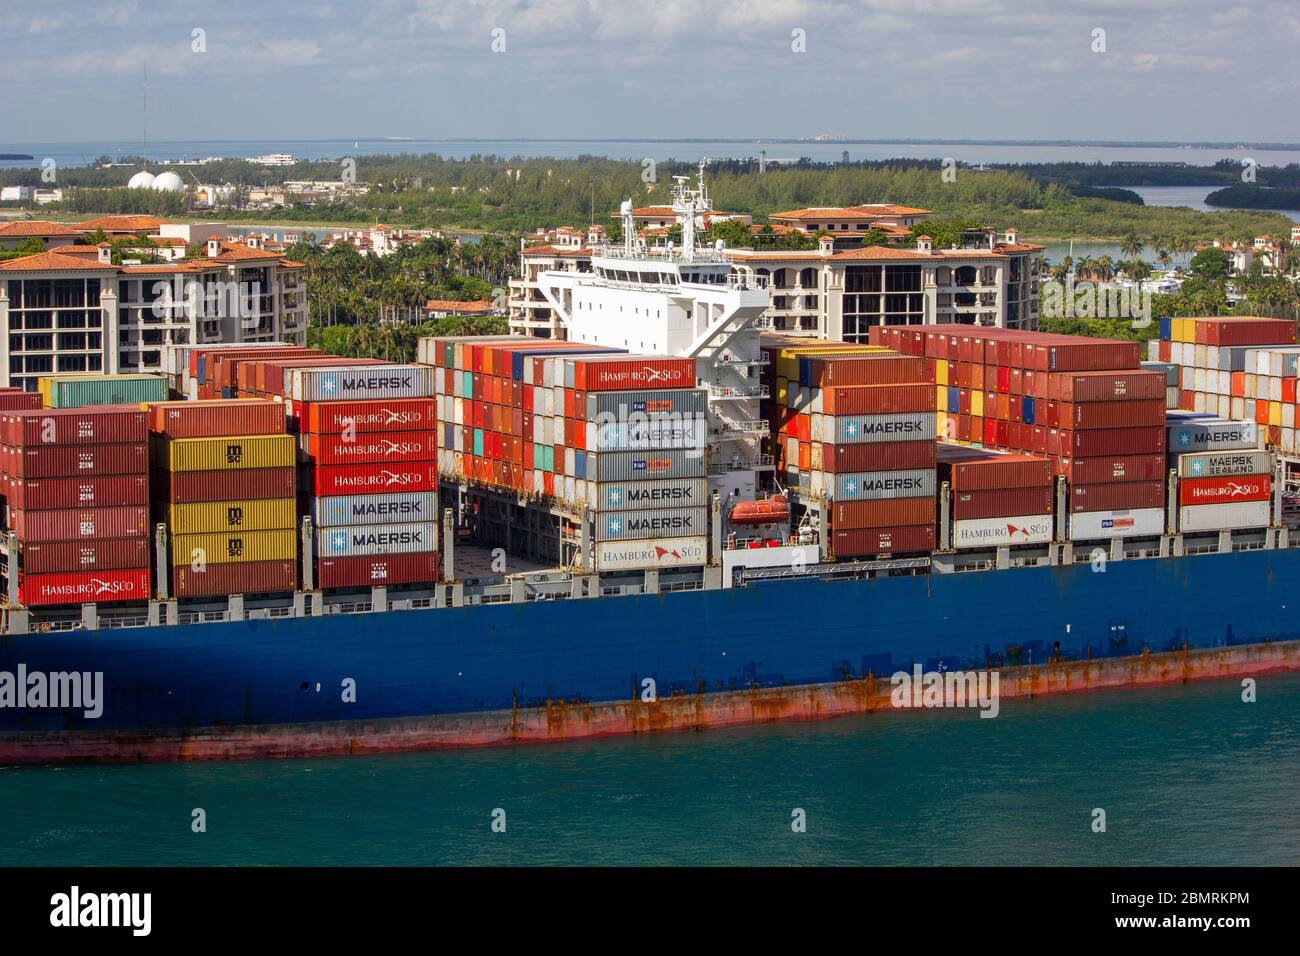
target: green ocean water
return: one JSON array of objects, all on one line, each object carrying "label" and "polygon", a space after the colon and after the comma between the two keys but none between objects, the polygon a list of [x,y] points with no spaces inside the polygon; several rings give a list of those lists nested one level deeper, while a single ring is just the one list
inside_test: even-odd
[{"label": "green ocean water", "polygon": [[[359,758],[118,767],[0,768],[0,865],[418,865],[519,864],[1216,865],[1300,865],[1300,674],[1259,678],[1257,703],[1243,703],[1238,680],[1004,703],[997,719],[979,719],[974,711],[891,713],[816,722],[514,748]],[[1092,832],[1094,807],[1106,811],[1106,833]],[[206,813],[206,832],[192,832],[192,812]],[[793,832],[794,811],[803,810],[806,832]],[[505,833],[491,828],[497,810],[504,812]]]}]

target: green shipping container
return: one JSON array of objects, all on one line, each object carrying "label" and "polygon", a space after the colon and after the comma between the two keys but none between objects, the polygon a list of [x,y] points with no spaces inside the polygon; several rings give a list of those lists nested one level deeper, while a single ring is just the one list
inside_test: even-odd
[{"label": "green shipping container", "polygon": [[69,408],[98,405],[119,404],[134,404],[164,401],[168,399],[168,387],[165,379],[160,376],[149,375],[145,376],[101,376],[60,380],[55,378],[50,384],[50,408]]},{"label": "green shipping container", "polygon": [[482,429],[475,428],[473,432],[473,454],[481,458],[484,454],[484,434]]}]

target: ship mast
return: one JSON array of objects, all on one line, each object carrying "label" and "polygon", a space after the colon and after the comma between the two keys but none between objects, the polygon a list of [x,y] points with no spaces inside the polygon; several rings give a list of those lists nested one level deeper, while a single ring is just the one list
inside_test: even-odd
[{"label": "ship mast", "polygon": [[682,228],[682,261],[689,263],[694,262],[696,249],[695,220],[697,211],[706,211],[710,208],[707,191],[704,180],[704,170],[708,161],[706,157],[699,162],[696,189],[688,188],[689,176],[675,175],[672,208]]}]

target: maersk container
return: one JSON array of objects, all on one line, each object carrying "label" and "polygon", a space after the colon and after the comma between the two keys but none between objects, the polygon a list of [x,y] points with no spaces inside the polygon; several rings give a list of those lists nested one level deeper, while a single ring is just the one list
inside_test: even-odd
[{"label": "maersk container", "polygon": [[317,466],[310,469],[310,492],[317,497],[362,494],[410,492],[429,492],[437,490],[437,464],[431,460],[407,463],[355,464],[332,466]]},{"label": "maersk container", "polygon": [[1101,540],[1115,538],[1159,536],[1165,532],[1165,508],[1140,509],[1086,512],[1069,515],[1069,538],[1075,541]]},{"label": "maersk container", "polygon": [[394,364],[389,366],[333,367],[298,369],[292,372],[292,399],[297,402],[316,402],[330,400],[428,398],[433,395],[433,369],[427,366]]},{"label": "maersk container", "polygon": [[383,399],[351,401],[308,402],[301,405],[299,417],[301,430],[317,434],[338,434],[350,429],[359,433],[380,432],[402,432],[433,427],[437,421],[434,400],[429,398]]},{"label": "maersk container", "polygon": [[1179,476],[1186,478],[1202,478],[1272,474],[1274,459],[1273,453],[1268,451],[1244,451],[1207,454],[1177,455],[1177,467]]},{"label": "maersk container", "polygon": [[308,434],[300,437],[300,443],[309,458],[319,465],[332,465],[353,463],[404,462],[433,460],[436,452],[434,433],[430,428],[390,433],[361,433],[351,436],[344,434]]},{"label": "maersk container", "polygon": [[177,598],[242,594],[266,594],[291,592],[297,589],[297,562],[293,560],[270,560],[222,564],[213,562],[198,570],[188,565],[175,567],[172,571],[172,595]]},{"label": "maersk container", "polygon": [[1271,524],[1271,502],[1266,500],[1184,506],[1179,508],[1179,530],[1184,533],[1266,527]]},{"label": "maersk container", "polygon": [[935,523],[937,506],[934,497],[913,497],[847,502],[832,502],[831,521],[832,527],[837,530],[847,530],[904,526]]},{"label": "maersk container", "polygon": [[664,508],[682,508],[703,507],[707,505],[707,483],[705,479],[674,479],[607,483],[600,487],[598,499],[595,504],[597,511],[604,512]]},{"label": "maersk container", "polygon": [[114,475],[67,478],[46,478],[22,479],[0,475],[0,485],[9,508],[32,511],[149,504],[149,482],[147,476],[142,475]]},{"label": "maersk container", "polygon": [[185,504],[172,504],[167,511],[170,534],[209,533],[242,530],[274,530],[294,528],[297,523],[296,498],[244,499]]},{"label": "maersk container", "polygon": [[52,409],[10,412],[0,415],[0,441],[11,446],[72,445],[142,442],[147,438],[146,415],[137,407],[112,407]]},{"label": "maersk container", "polygon": [[955,520],[952,525],[951,545],[955,549],[964,549],[1029,544],[1045,544],[1053,540],[1054,524],[1051,514],[1032,514],[1027,515]]},{"label": "maersk container", "polygon": [[1179,502],[1180,506],[1217,505],[1253,501],[1268,501],[1272,493],[1271,475],[1267,474],[1258,475],[1183,479],[1179,484]]},{"label": "maersk container", "polygon": [[589,480],[600,482],[658,479],[697,478],[706,477],[705,452],[676,450],[662,452],[616,451],[589,453],[587,459]]},{"label": "maersk container", "polygon": [[298,553],[298,536],[296,530],[273,530],[267,531],[230,532],[173,535],[171,539],[171,562],[174,567],[266,561],[294,560]]},{"label": "maersk container", "polygon": [[170,440],[155,436],[155,464],[169,471],[229,471],[293,466],[297,460],[293,435],[282,434],[255,436],[240,435]]},{"label": "maersk container", "polygon": [[99,375],[64,379],[54,378],[49,381],[49,407],[64,409],[90,405],[140,404],[146,402],[164,401],[168,398],[166,380],[158,375]]},{"label": "maersk container", "polygon": [[911,470],[838,474],[834,476],[833,497],[835,501],[853,501],[932,496],[936,493],[935,471],[924,469]]},{"label": "maersk container", "polygon": [[149,567],[134,569],[100,570],[42,574],[19,574],[18,589],[20,603],[29,607],[147,601],[151,596],[151,576]]},{"label": "maersk container", "polygon": [[175,504],[218,501],[230,499],[292,498],[296,491],[296,467],[289,466],[276,468],[260,468],[229,471],[154,471],[154,481],[164,500]]},{"label": "maersk container", "polygon": [[146,473],[148,463],[147,445],[143,442],[117,444],[102,444],[78,446],[54,445],[22,448],[6,445],[0,446],[0,460],[6,473],[19,478],[47,478],[91,475],[96,476]]},{"label": "maersk container", "polygon": [[673,416],[662,418],[652,416],[649,420],[611,423],[603,422],[586,424],[587,445],[593,445],[597,451],[626,450],[676,449],[699,450],[704,448],[707,442],[707,420],[702,416],[685,420]]},{"label": "maersk container", "polygon": [[28,574],[57,573],[82,571],[132,569],[148,567],[150,563],[150,539],[144,535],[132,538],[100,538],[84,541],[38,542],[25,543],[22,547],[21,560],[23,571]]},{"label": "maersk container", "polygon": [[398,524],[338,526],[319,530],[316,536],[317,553],[322,558],[435,552],[437,548],[437,524],[433,522],[415,522]]},{"label": "maersk container", "polygon": [[165,402],[151,405],[148,409],[149,430],[173,439],[228,436],[233,435],[259,435],[280,434],[285,432],[285,410],[282,403],[258,399],[235,399],[229,400]]},{"label": "maersk container", "polygon": [[707,563],[708,537],[702,536],[675,537],[636,541],[616,540],[595,542],[593,546],[595,570],[603,572],[700,566]]},{"label": "maersk container", "polygon": [[309,511],[316,525],[322,527],[349,525],[430,522],[437,521],[437,495],[433,492],[365,494],[311,498],[309,504]]},{"label": "maersk container", "polygon": [[633,415],[646,415],[654,413],[695,416],[705,414],[709,408],[706,390],[696,388],[635,391],[592,392],[587,394],[585,416],[585,421],[594,422],[602,415],[611,415],[616,420],[626,420]]},{"label": "maersk container", "polygon": [[353,556],[321,558],[317,563],[315,584],[319,588],[329,589],[342,588],[367,588],[377,586],[432,583],[438,580],[438,552],[416,552],[407,554],[392,554],[376,556]]},{"label": "maersk container", "polygon": [[147,506],[119,506],[98,508],[36,511],[29,512],[10,508],[8,512],[8,524],[21,542],[46,542],[73,541],[97,538],[122,538],[147,536],[149,529],[149,512]]},{"label": "maersk container", "polygon": [[835,531],[832,536],[834,556],[838,559],[847,559],[885,554],[902,554],[933,551],[936,543],[936,530],[933,524],[897,527]]},{"label": "maersk container", "polygon": [[934,412],[848,416],[827,416],[828,433],[834,435],[836,444],[854,444],[880,442],[934,440],[936,417]]},{"label": "maersk container", "polygon": [[1209,419],[1204,418],[1175,420],[1171,417],[1168,432],[1168,448],[1170,453],[1246,450],[1257,450],[1260,445],[1260,434],[1255,422],[1213,418]]},{"label": "maersk container", "polygon": [[704,535],[708,531],[707,508],[679,508],[610,512],[599,515],[596,521],[596,541],[647,540],[659,538],[690,537]]}]

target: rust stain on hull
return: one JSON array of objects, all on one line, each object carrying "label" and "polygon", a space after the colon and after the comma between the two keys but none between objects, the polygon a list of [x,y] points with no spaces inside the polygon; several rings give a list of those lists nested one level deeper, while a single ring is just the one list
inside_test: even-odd
[{"label": "rust stain on hull", "polygon": [[[816,720],[892,709],[889,679],[871,676],[831,683],[674,696],[647,703],[639,700],[600,703],[549,701],[544,706],[469,714],[312,724],[259,726],[197,732],[167,739],[125,734],[0,734],[0,763],[158,762],[356,755],[548,742],[623,735],[706,729],[795,720]],[[1300,641],[1267,644],[1011,667],[998,670],[1001,700],[1300,671]]]}]

